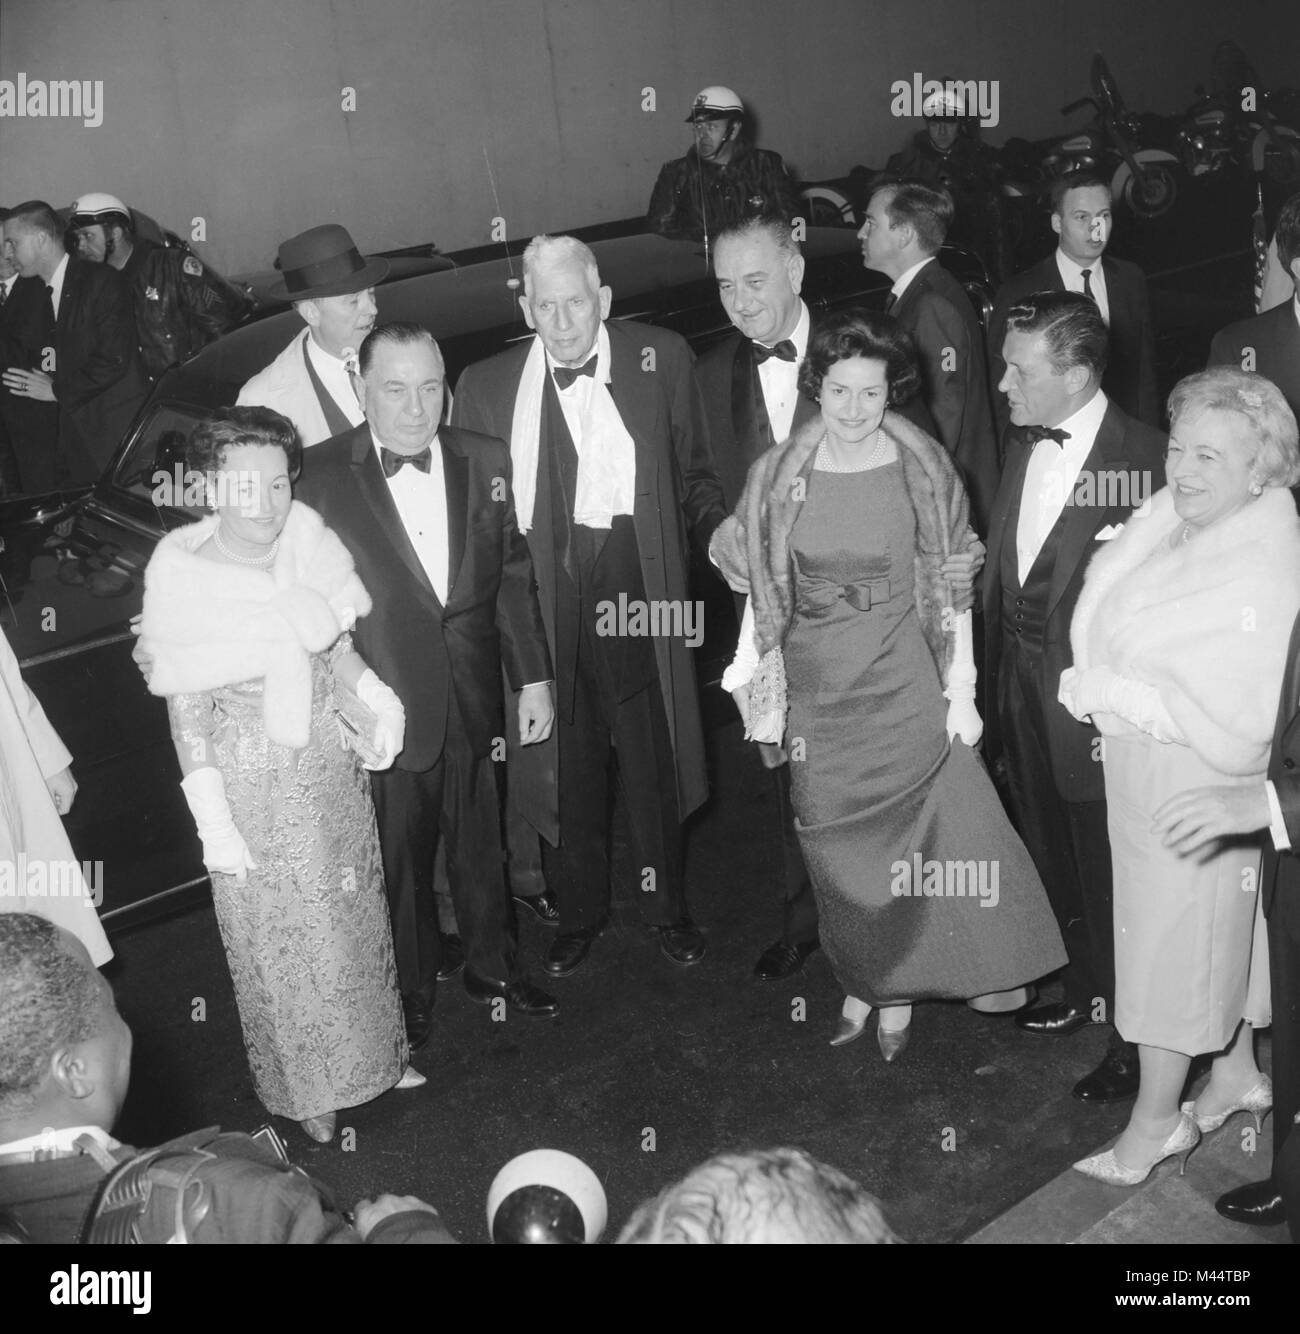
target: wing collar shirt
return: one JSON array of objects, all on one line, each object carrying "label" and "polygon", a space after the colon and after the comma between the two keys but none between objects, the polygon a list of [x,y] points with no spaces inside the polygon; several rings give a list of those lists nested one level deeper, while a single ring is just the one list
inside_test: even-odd
[{"label": "wing collar shirt", "polygon": [[[430,442],[430,467],[427,473],[410,464],[403,466],[385,480],[409,540],[439,600],[445,604],[448,595],[449,565],[447,505],[441,444],[436,433]],[[382,464],[381,445],[372,429],[371,434],[377,460]]]},{"label": "wing collar shirt", "polygon": [[796,360],[791,363],[773,355],[761,363],[757,369],[774,441],[784,441],[790,434],[798,396],[798,377],[800,366],[806,354],[810,333],[810,314],[805,303],[801,299],[799,319],[790,337],[796,352]]},{"label": "wing collar shirt", "polygon": [[[313,368],[324,386],[353,427],[358,426],[365,420],[348,372],[346,361],[323,350],[309,330],[305,343],[307,354]],[[410,468],[402,468],[402,472],[409,472]]]},{"label": "wing collar shirt", "polygon": [[60,262],[48,284],[53,312],[56,319],[58,315],[62,293],[66,277],[69,257],[65,255]]},{"label": "wing collar shirt", "polygon": [[1103,264],[1101,257],[1087,266],[1079,265],[1058,248],[1055,256],[1058,270],[1067,291],[1084,293],[1083,271],[1086,266],[1089,271],[1089,285],[1104,322],[1110,327],[1110,311]]},{"label": "wing collar shirt", "polygon": [[1026,471],[1021,495],[1016,545],[1019,581],[1023,585],[1047,539],[1066,506],[1093,445],[1108,405],[1105,395],[1099,389],[1087,403],[1059,426],[1071,437],[1060,445],[1050,439],[1042,439],[1034,446]]}]

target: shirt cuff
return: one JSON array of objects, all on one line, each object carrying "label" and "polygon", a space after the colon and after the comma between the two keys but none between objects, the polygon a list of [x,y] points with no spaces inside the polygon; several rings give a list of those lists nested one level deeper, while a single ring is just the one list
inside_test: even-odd
[{"label": "shirt cuff", "polygon": [[1265,787],[1271,818],[1269,827],[1275,850],[1280,851],[1290,850],[1291,846],[1283,814],[1274,784],[1266,780]]}]

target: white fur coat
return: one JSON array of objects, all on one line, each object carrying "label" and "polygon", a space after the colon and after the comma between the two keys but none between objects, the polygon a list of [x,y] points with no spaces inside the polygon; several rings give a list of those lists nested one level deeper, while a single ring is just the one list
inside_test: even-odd
[{"label": "white fur coat", "polygon": [[264,724],[270,740],[301,749],[309,743],[311,715],[311,653],[323,652],[371,606],[371,599],[356,574],[350,553],[315,511],[295,500],[287,517],[274,566],[267,571],[219,563],[196,555],[220,522],[214,515],[171,532],[159,544],[146,570],[141,635],[142,647],[153,659],[149,691],[163,697],[264,678]]},{"label": "white fur coat", "polygon": [[[1288,490],[1272,489],[1172,549],[1168,541],[1182,526],[1168,488],[1160,490],[1092,560],[1072,623],[1070,635],[1076,669],[1107,665],[1117,674],[1157,687],[1164,705],[1190,747],[1212,767],[1232,776],[1265,772],[1289,639],[1300,603],[1300,521]],[[1126,730],[1113,714],[1100,713],[1093,718],[1102,733]]]}]

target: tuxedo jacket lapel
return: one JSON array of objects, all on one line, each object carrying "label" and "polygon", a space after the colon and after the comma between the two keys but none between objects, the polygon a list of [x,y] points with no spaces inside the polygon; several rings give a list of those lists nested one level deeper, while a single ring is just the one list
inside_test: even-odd
[{"label": "tuxedo jacket lapel", "polygon": [[[988,550],[985,569],[1000,572],[1003,547],[1007,541],[1015,543],[1016,533],[1008,532],[1011,514],[1018,513],[1018,503],[1023,487],[1031,449],[1023,445],[1018,447],[1018,453],[1008,461],[990,518]],[[989,595],[986,601],[993,602],[993,580],[986,579],[985,586]]]},{"label": "tuxedo jacket lapel", "polygon": [[626,345],[616,326],[611,326],[611,380],[609,391],[622,420],[634,443],[636,470],[634,492],[637,498],[656,495],[658,468],[656,455],[646,448],[646,440],[653,437],[660,406],[652,393],[653,376],[643,371],[636,350]]},{"label": "tuxedo jacket lapel", "polygon": [[448,447],[447,434],[455,428],[443,427],[439,433],[443,465],[445,496],[447,511],[448,573],[447,606],[453,601],[457,577],[465,556],[468,503],[468,459],[463,453],[455,452]]},{"label": "tuxedo jacket lapel", "polygon": [[[411,574],[428,602],[441,614],[442,606],[414,549],[408,538],[372,444],[369,428],[363,425],[357,432],[353,442],[352,465],[358,495],[373,513],[379,531],[391,546],[396,556]],[[460,546],[463,557],[464,532],[462,519]],[[449,524],[449,557],[451,530]],[[455,568],[449,560],[449,571]],[[444,449],[444,467],[447,454]]]},{"label": "tuxedo jacket lapel", "polygon": [[732,415],[736,437],[745,452],[745,469],[773,443],[770,423],[764,406],[752,342],[743,336],[736,349],[732,379]]}]

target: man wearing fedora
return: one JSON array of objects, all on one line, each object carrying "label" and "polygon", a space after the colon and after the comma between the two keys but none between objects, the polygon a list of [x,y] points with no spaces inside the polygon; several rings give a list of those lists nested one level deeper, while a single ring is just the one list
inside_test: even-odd
[{"label": "man wearing fedora", "polygon": [[386,259],[364,259],[345,227],[327,223],[292,237],[278,248],[281,279],[269,289],[271,295],[291,301],[307,327],[266,367],[244,385],[237,399],[238,405],[264,406],[282,413],[295,424],[305,448],[358,427],[364,419],[346,364],[376,323],[377,311],[373,288],[389,273]]}]

